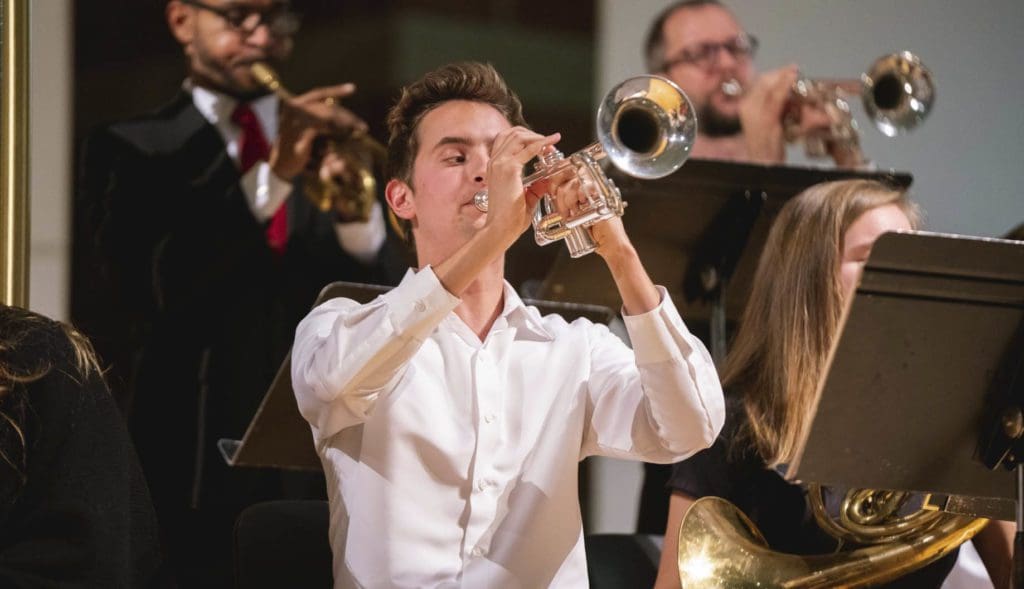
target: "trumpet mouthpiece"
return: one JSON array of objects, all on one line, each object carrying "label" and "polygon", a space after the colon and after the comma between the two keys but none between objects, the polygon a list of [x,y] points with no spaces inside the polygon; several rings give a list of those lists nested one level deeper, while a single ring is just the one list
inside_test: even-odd
[{"label": "trumpet mouthpiece", "polygon": [[280,80],[276,72],[268,65],[262,62],[254,62],[250,67],[250,71],[255,79],[264,87],[278,95],[284,97],[289,97],[290,93],[281,85]]},{"label": "trumpet mouthpiece", "polygon": [[739,97],[743,92],[743,88],[737,79],[731,79],[721,84],[721,91],[726,95],[732,97]]}]

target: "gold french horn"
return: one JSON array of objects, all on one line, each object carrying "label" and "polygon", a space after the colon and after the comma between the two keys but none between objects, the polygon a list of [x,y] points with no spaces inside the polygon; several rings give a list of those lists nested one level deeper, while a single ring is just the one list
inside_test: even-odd
[{"label": "gold french horn", "polygon": [[[367,134],[355,132],[344,138],[327,138],[326,148],[346,162],[346,174],[340,178],[322,178],[313,170],[307,170],[303,175],[304,192],[319,210],[326,212],[333,210],[348,220],[365,222],[369,220],[377,195],[377,183],[374,172],[383,168],[387,155],[386,148]],[[283,87],[276,72],[267,63],[258,62],[251,64],[251,72],[256,80],[267,89],[286,101],[294,95]]]},{"label": "gold french horn", "polygon": [[937,560],[977,534],[990,520],[946,513],[926,503],[922,509],[904,516],[896,514],[910,493],[852,489],[845,498],[837,521],[825,514],[821,486],[809,485],[808,496],[816,521],[825,531],[844,542],[855,542],[860,548],[823,555],[793,555],[772,550],[755,526],[740,509],[722,498],[708,496],[694,502],[685,515],[678,533],[677,563],[682,587],[703,589],[752,587],[765,588],[816,588],[857,587],[890,581]]}]

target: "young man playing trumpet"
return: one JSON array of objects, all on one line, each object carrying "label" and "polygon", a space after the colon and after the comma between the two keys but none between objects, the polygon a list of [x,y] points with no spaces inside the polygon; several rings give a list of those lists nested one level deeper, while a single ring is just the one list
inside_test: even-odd
[{"label": "young man playing trumpet", "polygon": [[[559,141],[559,134],[542,136],[525,128],[519,101],[491,66],[471,63],[441,67],[406,88],[388,118],[390,132],[387,200],[396,216],[410,223],[419,266],[397,288],[367,304],[336,298],[313,310],[299,325],[293,350],[292,379],[300,410],[309,423],[328,479],[335,586],[586,587],[587,577],[578,494],[577,462],[591,454],[664,462],[693,454],[713,441],[723,422],[722,392],[707,351],[687,330],[665,290],[652,284],[618,217],[593,226],[591,232],[624,300],[623,313],[634,352],[604,327],[582,319],[569,323],[525,305],[503,278],[505,250],[528,228],[540,194],[551,190],[565,214],[581,199],[577,181],[561,177],[523,188],[523,166]],[[474,194],[487,188],[490,212],[482,213],[474,205]]]}]

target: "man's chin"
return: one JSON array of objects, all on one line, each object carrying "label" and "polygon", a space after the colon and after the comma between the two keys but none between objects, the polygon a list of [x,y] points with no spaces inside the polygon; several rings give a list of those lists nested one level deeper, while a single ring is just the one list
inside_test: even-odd
[{"label": "man's chin", "polygon": [[711,105],[708,105],[698,113],[699,129],[701,134],[711,137],[722,137],[735,136],[741,132],[741,125],[738,113],[731,114],[723,111]]}]

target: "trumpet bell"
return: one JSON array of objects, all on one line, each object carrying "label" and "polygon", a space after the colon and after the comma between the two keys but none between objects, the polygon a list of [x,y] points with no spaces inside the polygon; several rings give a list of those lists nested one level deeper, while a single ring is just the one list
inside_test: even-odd
[{"label": "trumpet bell", "polygon": [[688,159],[697,131],[697,120],[687,96],[672,82],[662,77],[645,75],[627,79],[608,92],[599,106],[597,120],[597,137],[606,155],[617,168],[632,176],[643,179],[661,178],[675,172]]},{"label": "trumpet bell", "polygon": [[907,50],[880,57],[862,76],[863,90],[862,97],[865,109],[877,128],[886,136],[891,137],[906,133],[919,125],[928,115],[934,103],[935,89],[931,74],[916,55]]}]

